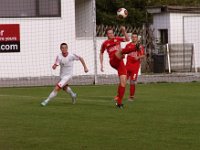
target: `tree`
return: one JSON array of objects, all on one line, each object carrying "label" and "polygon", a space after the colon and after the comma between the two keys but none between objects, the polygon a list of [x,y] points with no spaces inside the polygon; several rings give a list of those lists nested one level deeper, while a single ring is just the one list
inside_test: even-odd
[{"label": "tree", "polygon": [[[144,2],[145,3],[147,2],[144,0],[134,0],[136,1],[128,0],[97,0],[96,5],[97,3],[97,24],[107,24],[105,25],[125,24],[135,26],[140,26],[145,22],[146,18],[145,19],[146,13],[144,10],[145,8]],[[128,18],[126,19],[121,19],[117,18],[116,13],[119,8],[120,8],[123,7],[127,9],[129,14]]]},{"label": "tree", "polygon": [[[200,1],[198,0],[96,0],[97,14],[97,24],[104,24],[109,25],[124,24],[134,26],[136,27],[141,26],[142,26],[143,23],[150,22],[148,21],[152,18],[149,16],[147,16],[146,9],[149,6],[153,6],[170,5],[189,6],[200,6]],[[118,19],[116,15],[117,10],[122,7],[123,7],[127,9],[129,14],[127,19]]]}]

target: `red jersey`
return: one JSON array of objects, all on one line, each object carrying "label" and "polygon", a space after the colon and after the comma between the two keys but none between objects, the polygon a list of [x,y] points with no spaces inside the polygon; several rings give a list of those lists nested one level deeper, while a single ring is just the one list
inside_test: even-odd
[{"label": "red jersey", "polygon": [[[135,64],[136,65],[140,65],[140,59],[136,60],[135,57],[137,56],[141,56],[145,54],[144,49],[144,48],[141,44],[140,49],[139,51],[135,51],[128,54],[127,57],[127,61],[126,66],[131,66]],[[130,43],[126,45],[126,47],[131,48],[131,47],[135,47],[135,44],[134,43]]]},{"label": "red jersey", "polygon": [[105,40],[107,41],[104,41],[101,47],[101,53],[105,53],[104,52],[106,49],[108,53],[110,58],[112,58],[116,51],[119,50],[120,50],[121,46],[120,44],[121,42],[125,42],[125,38],[118,37],[114,37],[116,38]]}]

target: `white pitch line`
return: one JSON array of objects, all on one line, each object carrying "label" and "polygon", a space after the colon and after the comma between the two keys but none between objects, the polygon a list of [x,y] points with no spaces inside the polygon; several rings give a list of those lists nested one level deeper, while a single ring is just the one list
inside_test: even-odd
[{"label": "white pitch line", "polygon": [[[37,97],[33,96],[21,95],[12,95],[0,94],[0,97],[15,97],[20,98],[35,99],[41,99],[42,100],[46,98],[47,97]],[[95,100],[96,97],[97,98],[98,97],[92,96],[87,98],[94,98],[94,99],[94,100],[90,100],[85,98],[80,98],[80,101],[97,102],[105,103],[103,102],[109,102],[109,100]],[[55,99],[62,99],[60,100],[66,99],[68,98],[55,97],[57,98]],[[77,98],[77,101],[79,101],[79,98]],[[102,97],[104,96],[100,96],[100,98]]]},{"label": "white pitch line", "polygon": [[10,95],[0,94],[0,97],[14,97],[25,98],[29,98],[34,99],[39,97],[30,96],[22,95]]}]

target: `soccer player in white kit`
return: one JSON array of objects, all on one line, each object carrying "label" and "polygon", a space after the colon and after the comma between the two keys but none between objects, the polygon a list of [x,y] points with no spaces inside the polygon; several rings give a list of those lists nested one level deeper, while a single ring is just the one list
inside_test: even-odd
[{"label": "soccer player in white kit", "polygon": [[75,54],[69,53],[68,50],[68,46],[66,43],[62,43],[60,46],[61,52],[56,58],[56,60],[53,66],[51,67],[55,70],[60,64],[60,80],[57,84],[54,89],[50,94],[47,99],[44,100],[41,104],[42,106],[46,106],[50,100],[52,100],[55,96],[56,98],[57,93],[62,89],[66,92],[69,93],[72,99],[72,103],[75,104],[76,102],[76,95],[68,85],[69,81],[72,77],[73,73],[73,65],[74,61],[79,61],[82,63],[85,73],[89,72],[88,71],[88,69],[83,58]]}]

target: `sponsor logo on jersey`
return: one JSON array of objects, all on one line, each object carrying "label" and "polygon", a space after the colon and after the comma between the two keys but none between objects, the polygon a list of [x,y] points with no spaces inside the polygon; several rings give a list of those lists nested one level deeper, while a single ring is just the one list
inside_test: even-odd
[{"label": "sponsor logo on jersey", "polygon": [[137,56],[137,52],[132,52],[128,54],[128,56],[135,57]]},{"label": "sponsor logo on jersey", "polygon": [[109,54],[110,53],[116,50],[119,50],[120,49],[120,45],[116,45],[108,49]]}]

